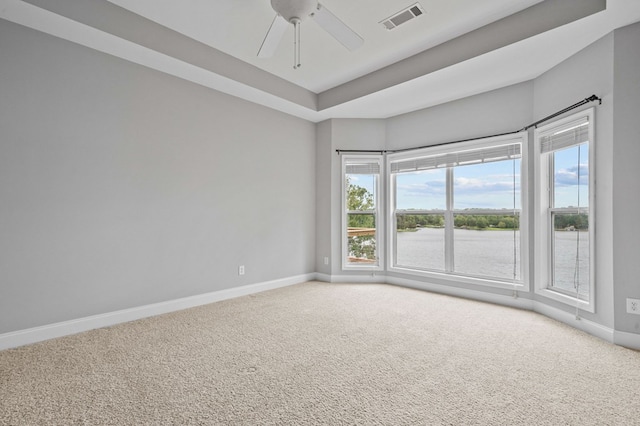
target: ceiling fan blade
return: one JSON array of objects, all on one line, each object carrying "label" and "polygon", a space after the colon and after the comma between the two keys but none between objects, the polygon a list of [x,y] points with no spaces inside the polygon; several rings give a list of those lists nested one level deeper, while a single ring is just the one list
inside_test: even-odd
[{"label": "ceiling fan blade", "polygon": [[319,3],[317,9],[312,15],[313,18],[320,26],[348,49],[352,51],[363,45],[364,41],[361,37],[326,8]]},{"label": "ceiling fan blade", "polygon": [[267,58],[273,56],[273,55],[290,23],[288,23],[281,15],[276,15],[266,35],[258,52],[257,56],[261,58]]}]

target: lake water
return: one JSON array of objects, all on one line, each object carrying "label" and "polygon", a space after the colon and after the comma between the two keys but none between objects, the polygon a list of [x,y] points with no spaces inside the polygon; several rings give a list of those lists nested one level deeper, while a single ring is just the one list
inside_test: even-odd
[{"label": "lake water", "polygon": [[[484,277],[491,277],[512,280],[514,272],[514,231],[474,230],[454,229],[454,271],[463,274]],[[423,228],[413,232],[398,232],[397,237],[397,266],[411,267],[441,271],[445,269],[444,244],[444,228]],[[554,235],[555,277],[555,287],[569,291],[574,291],[574,277],[576,262],[577,239],[580,238],[580,261],[578,270],[580,279],[581,294],[588,294],[589,268],[589,249],[588,232],[555,231]],[[515,231],[516,277],[520,281],[520,231]]]},{"label": "lake water", "polygon": [[555,282],[555,287],[566,290],[570,292],[575,292],[574,281],[577,277],[581,285],[579,289],[581,295],[588,296],[590,276],[589,271],[589,232],[584,232],[554,231],[554,246],[555,268],[554,272]]}]

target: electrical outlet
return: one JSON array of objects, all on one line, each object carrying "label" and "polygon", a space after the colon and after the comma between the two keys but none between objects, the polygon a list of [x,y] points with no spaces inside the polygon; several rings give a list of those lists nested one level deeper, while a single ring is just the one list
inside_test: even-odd
[{"label": "electrical outlet", "polygon": [[640,299],[637,299],[627,298],[627,313],[636,314],[640,315]]},{"label": "electrical outlet", "polygon": [[329,257],[324,257],[324,265],[329,265]]},{"label": "electrical outlet", "polygon": [[245,267],[244,265],[240,265],[238,268],[238,275],[244,275],[245,273]]}]

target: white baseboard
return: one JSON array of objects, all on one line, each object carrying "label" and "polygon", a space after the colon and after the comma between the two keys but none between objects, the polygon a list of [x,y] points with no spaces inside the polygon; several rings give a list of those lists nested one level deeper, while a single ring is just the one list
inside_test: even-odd
[{"label": "white baseboard", "polygon": [[374,275],[368,274],[366,275],[334,275],[328,276],[329,280],[326,282],[337,283],[368,283],[383,284],[387,283],[388,279],[386,276],[376,274]]},{"label": "white baseboard", "polygon": [[330,283],[331,281],[331,277],[333,277],[329,274],[320,273],[316,273],[315,276],[315,280],[323,282]]},{"label": "white baseboard", "polygon": [[534,302],[533,311],[563,323],[614,344],[614,331],[613,329],[583,318],[576,319],[576,315],[550,306],[540,302]]},{"label": "white baseboard", "polygon": [[474,290],[443,285],[408,279],[395,277],[386,277],[386,283],[406,287],[459,297],[518,308],[523,309],[532,310],[533,305],[533,301],[529,299],[479,291]]},{"label": "white baseboard", "polygon": [[613,339],[613,343],[622,346],[626,347],[631,349],[640,350],[640,334],[618,331],[614,331]]},{"label": "white baseboard", "polygon": [[71,320],[7,333],[0,334],[0,350],[7,349],[65,336],[99,328],[189,308],[256,293],[310,281],[316,279],[317,274],[312,273],[238,287],[162,302],[101,314]]}]

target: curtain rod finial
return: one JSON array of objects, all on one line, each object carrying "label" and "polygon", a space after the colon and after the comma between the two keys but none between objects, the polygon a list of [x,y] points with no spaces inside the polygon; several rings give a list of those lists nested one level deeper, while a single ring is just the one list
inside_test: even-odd
[{"label": "curtain rod finial", "polygon": [[585,99],[585,101],[592,102],[597,100],[601,106],[602,102],[602,99],[594,94],[589,97],[590,98]]}]

